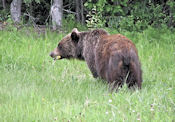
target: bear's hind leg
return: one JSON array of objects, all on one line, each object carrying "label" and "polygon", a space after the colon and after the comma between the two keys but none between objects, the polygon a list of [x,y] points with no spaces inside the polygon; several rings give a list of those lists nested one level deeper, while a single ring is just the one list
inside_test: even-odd
[{"label": "bear's hind leg", "polygon": [[123,63],[121,59],[120,60],[120,56],[116,55],[112,57],[111,57],[109,61],[108,69],[106,74],[106,78],[109,84],[111,84],[112,88],[112,90],[116,90],[115,89],[117,90],[118,88],[123,86],[124,82],[123,76],[124,72],[123,67]]},{"label": "bear's hind leg", "polygon": [[131,61],[130,63],[129,70],[130,72],[128,78],[126,82],[128,86],[128,88],[130,88],[136,85],[137,85],[138,88],[141,89],[142,78],[141,77],[141,71],[139,63],[136,63]]}]

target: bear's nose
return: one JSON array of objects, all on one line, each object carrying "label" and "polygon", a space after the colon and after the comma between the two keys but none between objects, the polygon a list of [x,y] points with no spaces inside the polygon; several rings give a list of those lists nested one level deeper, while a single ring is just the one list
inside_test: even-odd
[{"label": "bear's nose", "polygon": [[54,56],[53,51],[52,53],[51,51],[50,55],[53,59]]}]

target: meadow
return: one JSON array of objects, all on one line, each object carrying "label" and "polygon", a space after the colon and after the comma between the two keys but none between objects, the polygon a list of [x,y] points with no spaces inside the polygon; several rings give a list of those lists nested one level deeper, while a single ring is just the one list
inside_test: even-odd
[{"label": "meadow", "polygon": [[[96,121],[103,122],[114,121],[118,122],[123,121],[133,122],[137,121],[148,122],[152,121],[163,122],[175,122],[175,32],[170,31],[168,28],[156,29],[150,27],[142,32],[134,32],[122,31],[121,33],[126,36],[134,42],[138,50],[142,66],[143,76],[142,90],[129,90],[126,85],[117,92],[111,92],[107,84],[103,80],[93,78],[85,62],[77,60],[68,60],[64,59],[55,62],[49,57],[49,53],[57,46],[59,40],[60,40],[67,34],[48,31],[43,34],[38,34],[31,28],[23,29],[18,31],[16,30],[9,31],[5,30],[0,31],[0,122],[26,122],[37,121],[44,122],[57,121],[65,122],[69,121],[82,122],[92,122]],[[112,34],[119,33],[117,30],[105,28]]]}]

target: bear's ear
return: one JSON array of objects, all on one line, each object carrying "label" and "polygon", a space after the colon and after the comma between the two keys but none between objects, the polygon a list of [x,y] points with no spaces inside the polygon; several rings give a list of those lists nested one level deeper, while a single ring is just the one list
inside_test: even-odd
[{"label": "bear's ear", "polygon": [[78,28],[74,28],[72,31],[71,36],[72,41],[76,42],[76,44],[79,40],[79,33],[77,29]]}]

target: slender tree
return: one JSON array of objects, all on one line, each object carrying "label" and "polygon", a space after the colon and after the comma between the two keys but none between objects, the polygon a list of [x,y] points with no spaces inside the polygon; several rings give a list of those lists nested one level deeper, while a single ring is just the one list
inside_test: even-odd
[{"label": "slender tree", "polygon": [[63,0],[54,0],[53,5],[51,7],[51,13],[52,21],[53,27],[52,25],[54,31],[55,30],[56,30],[61,28],[62,24],[63,9]]},{"label": "slender tree", "polygon": [[83,0],[80,0],[81,8],[81,24],[84,24],[85,21],[84,16],[84,7]]},{"label": "slender tree", "polygon": [[76,18],[79,23],[80,21],[80,1],[79,0],[75,0],[75,4],[76,12]]},{"label": "slender tree", "polygon": [[2,0],[3,9],[6,9],[6,1],[4,0]]},{"label": "slender tree", "polygon": [[10,11],[11,13],[11,17],[14,23],[20,23],[21,11],[21,7],[22,1],[20,0],[14,0],[11,2]]}]

